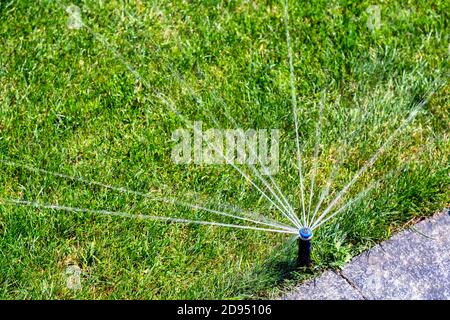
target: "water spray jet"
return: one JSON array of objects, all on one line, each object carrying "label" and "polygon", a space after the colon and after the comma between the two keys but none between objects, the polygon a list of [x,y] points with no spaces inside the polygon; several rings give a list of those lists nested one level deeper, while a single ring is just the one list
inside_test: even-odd
[{"label": "water spray jet", "polygon": [[310,252],[311,254],[311,241],[313,234],[311,228],[307,227],[304,227],[299,230],[298,250],[297,265],[300,267],[310,267],[311,263]]}]

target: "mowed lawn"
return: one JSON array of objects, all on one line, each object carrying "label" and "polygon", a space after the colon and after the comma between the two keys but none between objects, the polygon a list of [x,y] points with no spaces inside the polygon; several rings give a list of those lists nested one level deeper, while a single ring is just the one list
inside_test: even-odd
[{"label": "mowed lawn", "polygon": [[[305,207],[315,207],[330,175],[335,176],[318,214],[326,208],[358,171],[386,141],[390,141],[375,163],[354,183],[335,210],[372,186],[360,200],[314,231],[311,272],[295,269],[296,243],[286,234],[192,224],[188,225],[92,213],[65,211],[12,204],[10,200],[23,200],[41,204],[249,225],[255,224],[155,199],[165,197],[227,212],[238,207],[289,224],[285,217],[247,180],[231,165],[177,164],[171,160],[173,131],[188,127],[195,121],[202,121],[204,129],[279,129],[281,133],[279,150],[280,168],[273,178],[300,217],[303,213],[297,166],[291,81],[284,15],[284,1],[75,1],[84,25],[78,28],[66,10],[69,1],[0,1],[0,299],[176,299],[269,297],[324,269],[340,267],[358,253],[389,237],[394,232],[449,205],[449,102],[448,68],[450,5],[448,1],[289,1],[288,12],[304,180]],[[67,287],[67,267],[76,265],[81,271],[81,289]],[[105,188],[92,181],[149,194],[148,198]],[[424,98],[426,102],[412,122],[396,130]],[[238,165],[260,188],[270,195],[248,165]],[[43,170],[81,178],[76,180],[50,174]],[[310,203],[311,178],[315,176],[314,187]]]}]

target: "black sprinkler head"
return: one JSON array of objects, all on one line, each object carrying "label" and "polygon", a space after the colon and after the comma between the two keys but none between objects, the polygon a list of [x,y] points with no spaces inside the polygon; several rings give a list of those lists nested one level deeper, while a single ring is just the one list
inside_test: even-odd
[{"label": "black sprinkler head", "polygon": [[299,267],[310,267],[311,263],[310,255],[311,251],[311,239],[313,235],[311,228],[307,227],[304,227],[299,230],[299,243],[298,256],[297,263]]}]

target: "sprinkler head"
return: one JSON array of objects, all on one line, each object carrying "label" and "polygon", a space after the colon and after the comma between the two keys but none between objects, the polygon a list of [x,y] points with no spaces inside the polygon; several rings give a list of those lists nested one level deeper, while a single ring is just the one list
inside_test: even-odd
[{"label": "sprinkler head", "polygon": [[313,235],[311,228],[307,227],[304,227],[299,230],[298,251],[298,256],[297,263],[299,267],[310,267],[311,261],[310,257],[311,249],[311,239]]},{"label": "sprinkler head", "polygon": [[310,241],[313,235],[311,228],[307,227],[304,227],[300,229],[299,232],[300,239],[304,241]]}]

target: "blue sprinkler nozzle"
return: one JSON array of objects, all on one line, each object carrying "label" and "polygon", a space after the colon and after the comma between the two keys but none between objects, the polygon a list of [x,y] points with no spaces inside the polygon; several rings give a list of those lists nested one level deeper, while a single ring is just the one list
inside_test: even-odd
[{"label": "blue sprinkler nozzle", "polygon": [[299,230],[299,242],[298,257],[297,262],[299,267],[310,267],[311,263],[310,255],[311,251],[311,239],[313,235],[311,228],[307,227],[304,227]]}]

